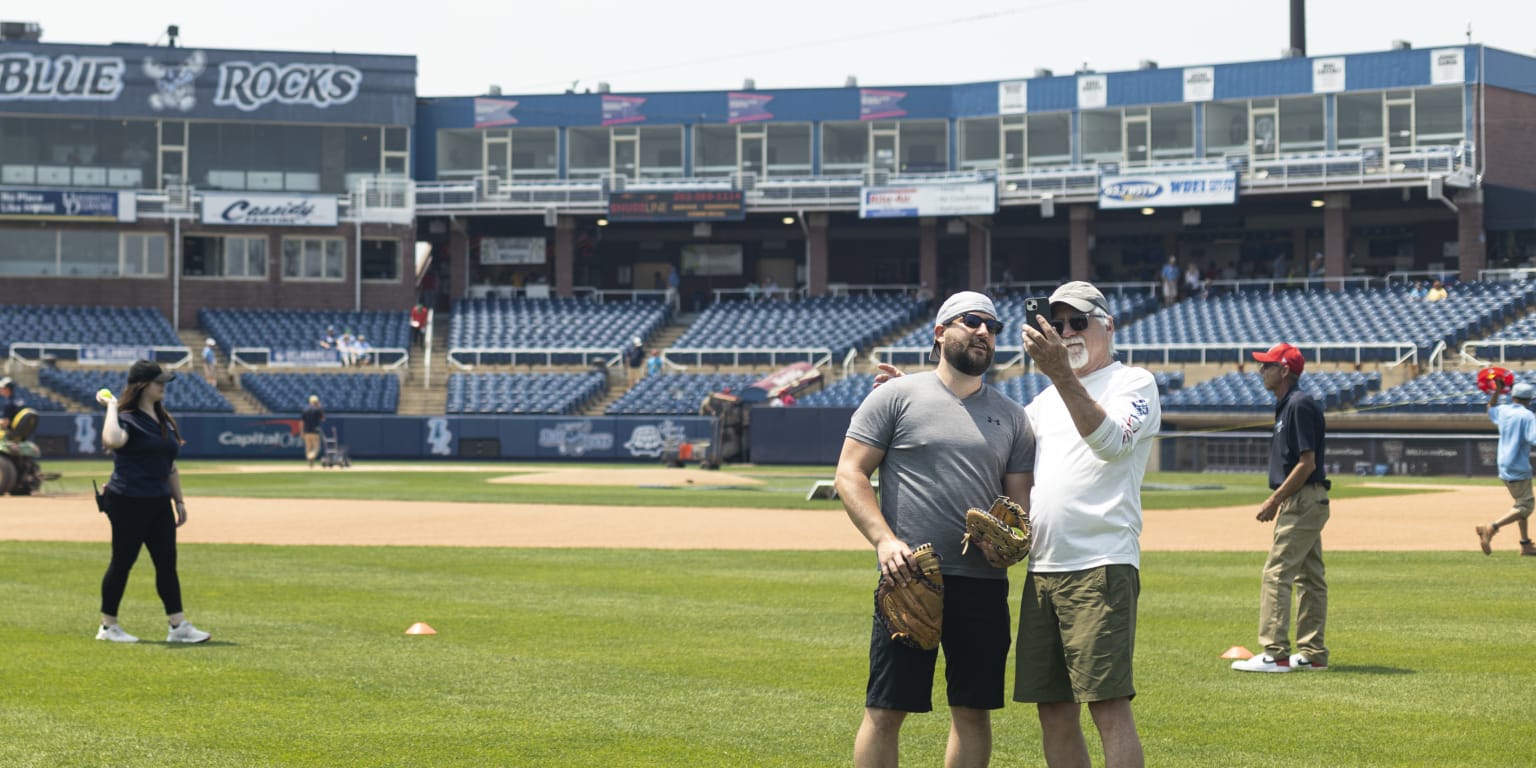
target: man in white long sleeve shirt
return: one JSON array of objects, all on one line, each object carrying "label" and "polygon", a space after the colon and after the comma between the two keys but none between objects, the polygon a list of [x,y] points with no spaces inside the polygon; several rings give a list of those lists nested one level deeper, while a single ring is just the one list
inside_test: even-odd
[{"label": "man in white long sleeve shirt", "polygon": [[1080,280],[1060,286],[1050,298],[1052,320],[1023,330],[1023,345],[1038,369],[1053,382],[1025,408],[1038,442],[1031,508],[1034,538],[1022,600],[1016,652],[1015,701],[1037,703],[1046,763],[1053,768],[1090,765],[1080,721],[1080,706],[1086,701],[1101,739],[1107,768],[1145,765],[1130,703],[1135,694],[1132,671],[1139,578],[1142,480],[1160,423],[1160,404],[1154,376],[1144,369],[1125,366],[1113,358],[1114,319],[1100,290]]}]

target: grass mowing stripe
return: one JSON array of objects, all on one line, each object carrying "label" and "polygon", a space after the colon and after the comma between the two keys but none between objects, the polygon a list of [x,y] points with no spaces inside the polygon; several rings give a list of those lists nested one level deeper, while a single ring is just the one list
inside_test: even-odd
[{"label": "grass mowing stripe", "polygon": [[[91,640],[98,583],[108,553],[101,544],[0,542],[0,638],[8,652],[0,668],[1,766],[125,766],[686,765],[818,766],[847,763],[861,710],[872,571],[866,553],[556,550],[184,545],[182,569],[190,616],[216,636],[209,646],[111,645]],[[1527,597],[1536,574],[1528,561],[1469,553],[1330,553],[1332,671],[1263,676],[1233,672],[1216,656],[1230,644],[1253,646],[1261,553],[1150,553],[1145,556],[1138,638],[1136,713],[1151,764],[1184,766],[1397,765],[1523,765],[1526,745],[1509,730],[1536,702],[1536,672],[1520,662],[1536,636]],[[995,715],[995,765],[1042,764],[1033,709],[1012,705]],[[122,613],[126,628],[153,642],[162,628],[147,558],[132,579]],[[909,718],[902,751],[913,764],[940,764],[948,723],[941,712]],[[404,637],[405,626],[424,619],[439,630],[437,637]]]}]

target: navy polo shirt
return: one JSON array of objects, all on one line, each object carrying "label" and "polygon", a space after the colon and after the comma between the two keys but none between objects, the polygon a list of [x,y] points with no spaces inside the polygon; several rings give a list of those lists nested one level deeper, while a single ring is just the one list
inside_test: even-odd
[{"label": "navy polo shirt", "polygon": [[167,427],[166,435],[162,436],[160,423],[147,413],[141,411],[119,412],[119,423],[128,435],[128,441],[121,447],[114,450],[114,469],[106,489],[118,495],[141,498],[167,497],[171,496],[170,473],[180,448],[177,433]]},{"label": "navy polo shirt", "polygon": [[1310,394],[1295,385],[1276,403],[1276,418],[1270,451],[1268,480],[1270,489],[1279,488],[1299,461],[1301,454],[1307,451],[1314,451],[1316,467],[1306,483],[1327,483],[1325,468],[1325,436],[1326,426],[1323,409]]},{"label": "navy polo shirt", "polygon": [[320,406],[311,404],[304,408],[301,415],[302,423],[302,432],[307,433],[318,433],[320,428],[320,423],[325,420],[324,412]]}]

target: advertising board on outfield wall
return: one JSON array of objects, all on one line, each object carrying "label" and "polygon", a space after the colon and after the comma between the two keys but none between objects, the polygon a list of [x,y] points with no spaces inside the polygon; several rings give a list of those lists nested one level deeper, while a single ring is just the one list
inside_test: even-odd
[{"label": "advertising board on outfield wall", "polygon": [[132,192],[108,191],[81,191],[58,189],[0,189],[0,219],[71,221],[101,221],[132,222],[137,219],[136,195]]}]

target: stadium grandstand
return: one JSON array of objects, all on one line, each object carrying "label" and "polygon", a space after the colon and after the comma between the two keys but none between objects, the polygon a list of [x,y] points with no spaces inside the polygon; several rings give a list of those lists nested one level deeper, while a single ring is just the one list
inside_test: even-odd
[{"label": "stadium grandstand", "polygon": [[[964,288],[994,294],[1006,327],[989,381],[1022,403],[1047,385],[1022,350],[1023,303],[1069,280],[1093,280],[1109,296],[1119,357],[1158,376],[1168,440],[1156,459],[1169,468],[1259,467],[1272,400],[1254,374],[1250,353],[1287,340],[1309,357],[1302,384],[1328,406],[1332,435],[1360,435],[1357,464],[1375,472],[1388,443],[1421,439],[1455,471],[1487,472],[1476,446],[1491,434],[1471,375],[1490,363],[1522,370],[1536,353],[1536,174],[1521,127],[1536,120],[1536,57],[1468,43],[1123,71],[998,73],[999,80],[943,85],[628,93],[417,94],[415,56],[53,43],[36,37],[0,43],[29,73],[88,58],[123,84],[83,100],[36,85],[34,98],[0,101],[0,337],[25,401],[47,408],[38,435],[48,452],[87,455],[95,389],[120,389],[131,360],[149,357],[179,372],[166,401],[195,430],[187,454],[293,458],[281,437],[310,395],[319,395],[354,456],[657,459],[664,446],[695,439],[739,446],[734,460],[805,462],[834,459],[850,413],[870,390],[876,362],[927,368],[935,301]],[[346,70],[343,92],[237,103],[213,94],[227,72],[249,66],[322,75]],[[349,357],[330,336],[367,340],[367,355]],[[767,437],[721,441],[723,422]]]}]

